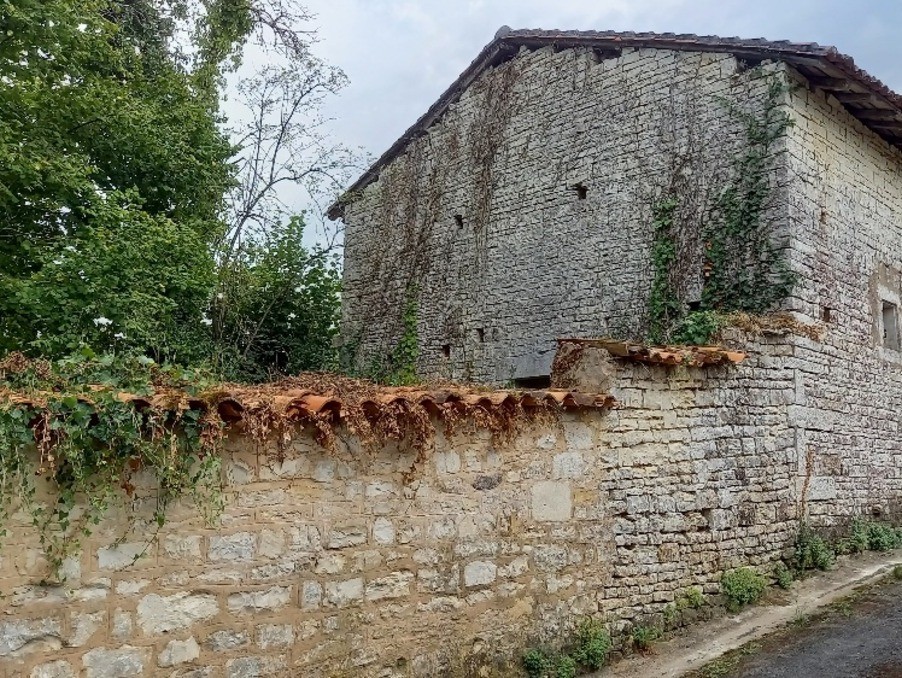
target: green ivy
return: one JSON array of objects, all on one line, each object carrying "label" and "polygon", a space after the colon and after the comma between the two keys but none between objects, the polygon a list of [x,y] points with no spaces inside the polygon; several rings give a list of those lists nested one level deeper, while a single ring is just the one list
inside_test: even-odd
[{"label": "green ivy", "polygon": [[[416,365],[419,354],[417,289],[413,287],[407,294],[404,310],[401,317],[401,334],[397,343],[386,359],[375,358],[362,372],[360,376],[377,383],[393,386],[409,386],[419,382]],[[355,374],[351,356],[356,355],[359,344],[359,337],[345,348],[343,361],[347,372]]]},{"label": "green ivy", "polygon": [[676,259],[676,247],[673,229],[673,218],[680,201],[675,196],[669,196],[652,206],[653,239],[652,250],[653,281],[649,302],[650,323],[649,328],[649,340],[653,343],[663,343],[667,341],[670,330],[683,314],[683,305],[671,283],[671,272]]},{"label": "green ivy", "polygon": [[[179,406],[152,407],[125,401],[119,395],[125,391],[140,397],[166,385],[192,394],[206,383],[200,372],[160,366],[147,359],[95,355],[86,349],[75,356],[55,362],[28,361],[16,353],[0,363],[0,392],[15,393],[18,398],[0,397],[0,532],[14,510],[23,509],[37,531],[43,552],[52,568],[57,572],[67,557],[75,553],[115,502],[136,496],[131,480],[137,471],[150,471],[156,479],[148,545],[165,522],[167,510],[177,499],[192,499],[210,521],[221,511],[219,438],[221,423],[203,417],[200,411]],[[50,491],[50,502],[36,484],[46,482]]]},{"label": "green ivy", "polygon": [[648,303],[649,315],[648,340],[653,343],[708,344],[720,328],[723,315],[737,310],[758,315],[771,310],[790,293],[796,276],[789,270],[784,253],[772,240],[769,224],[764,219],[771,192],[771,176],[778,151],[777,145],[793,122],[781,107],[788,87],[776,75],[769,75],[761,113],[756,115],[726,102],[728,112],[744,126],[745,142],[742,152],[734,159],[732,176],[715,201],[713,216],[703,233],[706,250],[705,281],[699,310],[688,313],[673,282],[673,271],[678,262],[674,218],[680,202],[679,196],[669,193],[652,206],[653,243],[651,252],[653,279]]},{"label": "green ivy", "polygon": [[708,309],[765,313],[789,294],[795,282],[795,277],[786,264],[783,253],[774,243],[770,235],[770,225],[763,220],[771,192],[770,178],[778,151],[777,144],[793,123],[781,105],[789,88],[778,76],[770,75],[767,79],[767,89],[760,117],[726,103],[731,114],[743,124],[746,140],[744,151],[734,160],[733,177],[721,193],[715,205],[716,217],[705,231],[709,272],[703,291],[703,307]]}]

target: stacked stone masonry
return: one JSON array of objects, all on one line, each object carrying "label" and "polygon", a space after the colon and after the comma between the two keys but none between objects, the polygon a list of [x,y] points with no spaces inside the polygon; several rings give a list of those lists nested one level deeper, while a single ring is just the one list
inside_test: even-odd
[{"label": "stacked stone masonry", "polygon": [[[619,57],[601,58],[590,49],[554,50],[550,47],[522,53],[481,75],[434,125],[383,170],[379,178],[344,206],[345,238],[343,341],[362,367],[388,360],[402,333],[401,310],[415,301],[419,344],[418,369],[422,375],[496,383],[548,374],[558,336],[642,337],[651,278],[652,206],[678,181],[689,185],[679,208],[682,221],[700,223],[743,141],[743,128],[727,108],[757,112],[767,88],[766,79],[730,55],[626,48]],[[781,235],[786,219],[786,173],[780,158],[767,216]],[[698,276],[685,292],[690,299],[699,295],[702,268],[698,249],[684,253],[695,260]],[[785,77],[786,67],[771,64],[762,71]]]},{"label": "stacked stone masonry", "polygon": [[[558,641],[586,614],[619,624],[657,611],[691,585],[714,594],[722,571],[741,565],[769,566],[791,542],[803,507],[827,523],[898,501],[899,449],[883,446],[866,460],[836,460],[818,448],[812,469],[806,449],[820,437],[804,416],[820,393],[808,393],[812,340],[786,337],[753,344],[748,360],[734,368],[653,367],[619,362],[612,390],[621,403],[615,410],[564,414],[559,422],[524,430],[509,444],[494,444],[487,432],[473,430],[442,438],[411,483],[401,482],[415,456],[412,450],[388,444],[369,456],[352,437],[342,433],[337,451],[329,455],[303,434],[278,458],[274,447],[256,450],[240,435],[229,441],[225,470],[226,508],[220,526],[205,526],[191,507],[180,507],[149,549],[143,541],[148,529],[129,530],[122,513],[101,525],[81,556],[66,562],[62,586],[41,585],[47,574],[34,533],[24,519],[14,523],[0,553],[0,590],[4,594],[0,619],[0,675],[40,677],[205,676],[474,676],[477,667],[514,661],[529,644]],[[128,512],[146,518],[151,512],[153,485],[149,478]]]}]

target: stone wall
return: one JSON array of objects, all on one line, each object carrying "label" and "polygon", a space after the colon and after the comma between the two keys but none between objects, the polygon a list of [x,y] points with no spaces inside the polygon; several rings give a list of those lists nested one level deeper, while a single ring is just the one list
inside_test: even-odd
[{"label": "stone wall", "polygon": [[[363,368],[388,357],[401,334],[400,316],[409,296],[416,304],[419,345],[418,368],[421,375],[495,383],[548,374],[558,336],[641,336],[650,284],[651,207],[671,187],[680,186],[681,201],[677,218],[687,226],[680,257],[689,272],[682,294],[690,300],[699,298],[701,269],[699,229],[713,194],[721,190],[743,136],[726,103],[755,111],[767,86],[758,73],[729,55],[626,48],[618,58],[602,58],[590,49],[526,51],[481,75],[426,134],[416,140],[346,207],[343,340]],[[771,206],[773,224],[782,224],[784,180],[779,179]]]},{"label": "stone wall", "polygon": [[789,196],[789,216],[795,236],[792,245],[793,268],[801,273],[792,306],[802,320],[822,323],[825,329],[821,342],[799,341],[794,353],[798,396],[790,417],[796,423],[799,473],[810,475],[811,496],[821,499],[808,506],[815,520],[824,525],[841,525],[860,513],[899,517],[902,507],[886,498],[902,488],[902,442],[899,413],[902,409],[902,353],[884,346],[882,308],[884,300],[899,307],[902,278],[902,154],[852,117],[839,101],[809,88],[798,77],[791,95],[791,112],[795,122],[787,137],[787,157],[794,188]]},{"label": "stone wall", "polygon": [[[0,674],[14,676],[347,676],[472,675],[477,666],[506,663],[534,642],[558,642],[583,614],[601,616],[614,627],[658,610],[691,585],[713,594],[724,569],[750,564],[766,567],[792,539],[799,504],[796,430],[789,412],[797,394],[794,341],[775,339],[754,345],[748,360],[735,368],[650,367],[619,362],[613,391],[621,403],[615,410],[566,413],[559,422],[525,430],[509,444],[494,443],[488,433],[472,430],[436,440],[436,448],[411,483],[401,482],[414,457],[413,451],[389,445],[370,454],[344,432],[335,455],[328,455],[302,435],[278,458],[273,447],[254,451],[240,435],[228,441],[226,507],[220,527],[205,526],[189,507],[180,507],[146,554],[142,540],[153,530],[142,524],[130,532],[122,517],[102,524],[81,556],[66,563],[67,581],[61,586],[40,585],[47,573],[29,525],[15,522],[0,554],[0,587],[5,615],[0,616]],[[147,517],[153,484],[147,480],[127,513]]]}]

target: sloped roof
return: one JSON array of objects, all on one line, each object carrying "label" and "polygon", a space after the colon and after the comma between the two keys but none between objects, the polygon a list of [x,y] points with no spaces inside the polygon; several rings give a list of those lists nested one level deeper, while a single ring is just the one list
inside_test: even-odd
[{"label": "sloped roof", "polygon": [[377,179],[382,169],[404,150],[408,143],[422,134],[445,113],[448,108],[482,72],[514,57],[521,47],[536,49],[549,46],[559,49],[587,47],[612,56],[624,48],[654,48],[683,51],[728,53],[749,61],[772,60],[786,62],[798,70],[813,86],[833,95],[860,121],[897,148],[902,148],[902,97],[879,80],[857,66],[852,58],[839,52],[835,47],[808,43],[683,34],[641,32],[532,30],[513,30],[505,26],[501,28],[470,65],[423,115],[350,187],[343,197],[329,208],[328,215],[331,220],[343,216],[343,205],[356,193]]}]

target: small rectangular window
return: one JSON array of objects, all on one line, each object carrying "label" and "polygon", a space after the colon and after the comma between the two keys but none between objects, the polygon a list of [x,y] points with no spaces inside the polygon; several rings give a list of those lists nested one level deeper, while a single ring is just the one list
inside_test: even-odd
[{"label": "small rectangular window", "polygon": [[891,302],[883,301],[882,306],[883,340],[884,347],[897,351],[900,351],[900,341],[898,321],[898,313],[897,306]]}]

